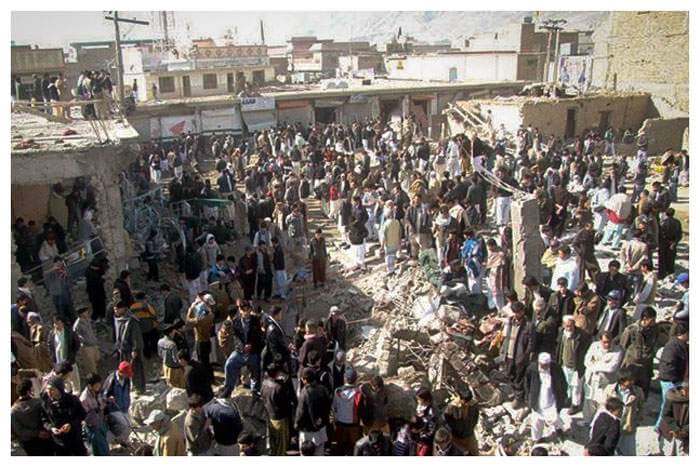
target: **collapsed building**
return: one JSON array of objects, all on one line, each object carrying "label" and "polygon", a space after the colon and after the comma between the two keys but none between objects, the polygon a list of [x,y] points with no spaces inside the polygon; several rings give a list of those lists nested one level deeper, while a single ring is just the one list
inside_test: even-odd
[{"label": "collapsed building", "polygon": [[615,129],[620,137],[625,130],[630,129],[635,133],[642,129],[648,137],[650,154],[661,153],[668,149],[679,150],[687,146],[687,131],[689,119],[685,117],[661,118],[650,93],[629,91],[623,92],[609,92],[605,91],[572,96],[550,97],[517,96],[459,101],[445,110],[450,134],[464,133],[465,129],[474,128],[482,134],[497,130],[502,126],[508,134],[515,135],[518,129],[530,127],[539,129],[545,137],[553,136],[566,139],[571,139],[593,129],[604,131],[611,127]]},{"label": "collapsed building", "polygon": [[[38,112],[14,111],[11,117],[11,212],[12,220],[22,217],[25,221],[34,220],[39,227],[51,216],[56,217],[59,223],[66,222],[65,196],[77,180],[85,186],[90,188],[95,197],[95,216],[93,220],[98,236],[87,242],[70,248],[65,257],[70,270],[79,263],[85,266],[97,248],[105,249],[111,265],[108,275],[116,274],[127,265],[130,256],[128,236],[125,230],[119,176],[138,155],[133,143],[139,136],[125,120],[107,120],[99,123],[109,140],[106,144],[95,130],[94,122],[77,119],[47,119]],[[16,281],[15,274],[19,275],[19,266],[13,263],[13,285]],[[67,190],[58,193],[56,188],[59,184]]]}]

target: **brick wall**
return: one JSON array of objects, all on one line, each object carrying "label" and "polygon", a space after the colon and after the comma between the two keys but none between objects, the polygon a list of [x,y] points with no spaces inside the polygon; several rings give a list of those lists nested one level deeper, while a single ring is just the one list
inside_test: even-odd
[{"label": "brick wall", "polygon": [[595,32],[595,44],[594,85],[613,89],[646,91],[652,93],[652,99],[660,115],[665,118],[688,116],[689,100],[688,92],[689,74],[688,60],[689,56],[688,30],[689,32],[688,12],[654,12],[614,12],[610,14],[608,22]]}]

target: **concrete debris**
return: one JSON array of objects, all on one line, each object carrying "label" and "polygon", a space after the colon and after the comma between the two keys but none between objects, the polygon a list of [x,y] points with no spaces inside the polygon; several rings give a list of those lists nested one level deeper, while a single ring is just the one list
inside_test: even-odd
[{"label": "concrete debris", "polygon": [[166,409],[170,412],[179,412],[185,410],[187,410],[188,406],[187,394],[185,390],[177,388],[173,388],[166,394]]}]

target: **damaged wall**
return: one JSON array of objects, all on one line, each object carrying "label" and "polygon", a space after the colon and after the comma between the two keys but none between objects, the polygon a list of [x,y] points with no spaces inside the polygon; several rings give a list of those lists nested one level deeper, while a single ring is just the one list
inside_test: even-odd
[{"label": "damaged wall", "polygon": [[[611,126],[617,130],[631,128],[636,131],[653,110],[649,94],[645,93],[608,93],[610,94],[590,95],[574,98],[518,97],[502,99],[490,99],[467,101],[459,105],[464,106],[474,105],[484,120],[489,118],[488,111],[494,129],[498,129],[502,123],[508,132],[515,134],[520,127],[531,126],[538,129],[546,136],[554,135],[558,137],[564,137],[582,134],[586,130]],[[456,130],[462,131],[461,122],[456,122],[451,117],[450,126],[453,135]]]},{"label": "damaged wall", "polygon": [[[624,95],[597,95],[571,99],[534,99],[526,101],[522,107],[523,126],[530,125],[534,128],[539,128],[544,135],[566,136],[568,114],[571,109],[575,110],[573,129],[575,135],[581,135],[585,129],[598,128],[607,120],[608,125],[616,129],[622,129],[631,128],[635,130],[640,128],[645,118],[649,115],[650,107],[650,98],[648,94],[639,93]],[[605,112],[609,112],[606,119]]]},{"label": "damaged wall", "polygon": [[86,178],[94,188],[96,193],[98,234],[104,242],[111,263],[110,274],[116,274],[127,265],[129,237],[123,227],[122,201],[118,183],[119,175],[136,157],[137,153],[128,146],[116,147],[105,146],[88,148],[74,152],[31,152],[20,154],[13,154],[11,158],[11,180],[14,199],[15,193],[27,186],[48,185],[82,176]]}]

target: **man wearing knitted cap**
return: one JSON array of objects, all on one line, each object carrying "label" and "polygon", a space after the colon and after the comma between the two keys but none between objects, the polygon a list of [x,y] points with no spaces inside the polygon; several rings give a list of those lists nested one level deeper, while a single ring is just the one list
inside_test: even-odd
[{"label": "man wearing knitted cap", "polygon": [[527,371],[525,385],[528,405],[530,409],[531,438],[537,444],[543,437],[545,427],[549,426],[555,430],[556,435],[560,437],[563,433],[563,424],[558,412],[564,407],[566,399],[566,383],[561,369],[552,359],[549,353],[543,352],[538,355],[537,361],[530,364]]}]

